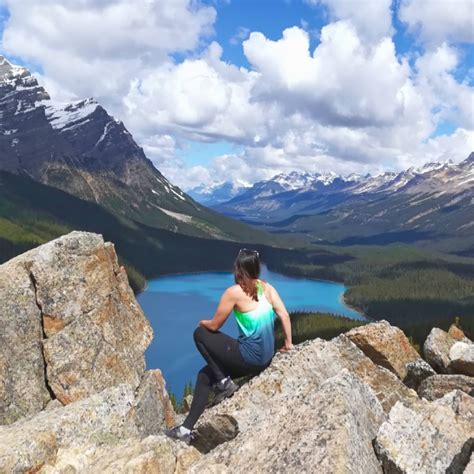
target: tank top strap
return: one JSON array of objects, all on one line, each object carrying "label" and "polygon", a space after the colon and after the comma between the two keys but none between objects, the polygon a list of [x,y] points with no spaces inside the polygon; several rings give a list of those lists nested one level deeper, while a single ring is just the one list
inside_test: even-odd
[{"label": "tank top strap", "polygon": [[264,285],[262,281],[258,279],[256,283],[257,291],[257,296],[259,296],[260,297],[263,293],[264,295]]}]

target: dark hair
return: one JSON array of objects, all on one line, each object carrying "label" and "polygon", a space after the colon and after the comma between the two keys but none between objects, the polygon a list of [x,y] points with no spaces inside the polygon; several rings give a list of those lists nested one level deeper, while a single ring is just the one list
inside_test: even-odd
[{"label": "dark hair", "polygon": [[246,249],[241,249],[238,254],[237,258],[235,259],[233,267],[235,283],[239,285],[246,294],[256,301],[258,300],[256,284],[254,280],[258,279],[260,275],[260,261],[258,251]]}]

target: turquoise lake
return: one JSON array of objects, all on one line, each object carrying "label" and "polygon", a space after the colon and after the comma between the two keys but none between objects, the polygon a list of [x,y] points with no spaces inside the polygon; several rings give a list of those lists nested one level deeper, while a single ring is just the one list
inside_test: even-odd
[{"label": "turquoise lake", "polygon": [[[196,373],[205,363],[194,344],[193,331],[201,319],[212,319],[223,291],[234,283],[233,274],[228,272],[207,272],[203,273],[181,274],[162,277],[149,281],[146,290],[137,297],[154,330],[154,339],[145,354],[147,369],[160,368],[167,382],[167,387],[180,399],[185,384],[191,380],[194,386]],[[356,319],[364,318],[361,314],[344,305],[341,298],[346,288],[342,284],[325,281],[291,277],[270,271],[263,265],[261,278],[268,281],[276,288],[289,311],[298,310],[312,310],[336,313]],[[237,338],[238,332],[232,313],[220,331]]]}]

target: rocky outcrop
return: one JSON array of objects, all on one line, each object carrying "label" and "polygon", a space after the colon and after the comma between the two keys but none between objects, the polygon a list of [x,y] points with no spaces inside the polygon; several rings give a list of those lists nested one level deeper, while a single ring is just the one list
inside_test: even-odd
[{"label": "rocky outcrop", "polygon": [[346,336],[360,348],[372,361],[381,366],[386,368],[396,374],[400,379],[404,380],[407,374],[407,364],[417,361],[420,357],[403,332],[399,328],[392,326],[386,321],[380,321],[368,325],[357,327],[347,332]]},{"label": "rocky outcrop", "polygon": [[456,341],[454,338],[444,331],[438,328],[433,328],[425,341],[423,349],[426,361],[439,373],[450,373],[449,368],[450,359],[449,358],[449,351]]},{"label": "rocky outcrop", "polygon": [[119,383],[128,383],[137,388],[145,367],[144,352],[152,337],[152,330],[134,296],[123,268],[119,267],[113,245],[105,242],[100,235],[81,232],[73,232],[22,255],[0,266],[0,321],[4,329],[0,337],[2,356],[0,360],[0,386],[5,393],[0,406],[0,423],[10,423],[23,416],[38,412],[52,399],[57,398],[63,405],[79,400]]},{"label": "rocky outcrop", "polygon": [[[35,472],[46,465],[59,467],[68,459],[75,468],[98,464],[101,457],[105,459],[102,467],[121,459],[128,461],[146,452],[140,440],[145,437],[142,426],[149,426],[149,418],[154,417],[156,433],[161,432],[165,425],[162,413],[156,416],[156,411],[161,400],[154,395],[145,405],[139,394],[147,390],[148,381],[145,376],[145,390],[139,388],[137,397],[133,387],[125,383],[104,390],[100,393],[70,404],[43,411],[37,415],[25,418],[7,426],[0,427],[0,472]],[[129,445],[129,454],[123,448],[125,439]],[[172,453],[169,443],[164,449]],[[65,472],[49,469],[44,472]],[[72,453],[77,453],[74,461]],[[121,454],[115,457],[114,452]]]},{"label": "rocky outcrop", "polygon": [[178,474],[184,474],[195,461],[200,458],[199,452],[194,447],[187,447],[173,441],[163,435],[152,435],[142,439],[128,439],[113,446],[92,444],[60,449],[55,460],[54,465],[46,464],[37,472],[41,474],[86,473],[97,473],[114,474],[118,473],[135,474],[161,473]]},{"label": "rocky outcrop", "polygon": [[[0,267],[0,318],[5,330],[0,336],[4,348],[0,360],[1,417],[4,425],[0,427],[0,472],[59,474],[74,472],[182,473],[315,472],[335,473],[428,472],[461,472],[468,464],[473,442],[474,403],[468,394],[454,388],[472,392],[472,377],[465,375],[437,375],[414,351],[401,331],[385,322],[369,325],[328,341],[317,339],[303,343],[288,353],[278,353],[266,370],[243,385],[233,397],[206,411],[199,421],[193,448],[162,436],[163,428],[175,425],[180,418],[174,413],[160,369],[144,370],[143,354],[151,336],[151,327],[134,299],[123,270],[118,266],[113,247],[94,234],[72,233],[15,259]],[[449,369],[455,370],[454,360],[465,360],[470,341],[466,339],[448,345]],[[422,399],[408,386],[417,387]]]},{"label": "rocky outcrop", "polygon": [[386,473],[417,473],[426,472],[432,474],[451,472],[461,473],[468,464],[474,443],[474,427],[473,423],[474,409],[474,403],[473,398],[461,392],[453,392],[434,402],[423,400],[407,404],[399,402],[392,408],[388,420],[382,424],[376,438],[374,445]]},{"label": "rocky outcrop", "polygon": [[451,375],[434,375],[427,378],[419,385],[418,392],[419,396],[428,400],[434,400],[440,398],[454,390],[460,390],[474,397],[474,377],[456,374]]},{"label": "rocky outcrop", "polygon": [[335,473],[342,472],[382,472],[372,446],[372,440],[384,418],[384,414],[380,403],[370,387],[345,368],[341,373],[323,382],[319,387],[309,391],[296,390],[293,396],[288,396],[285,403],[269,404],[267,416],[230,442],[219,446],[203,458],[190,469],[191,473],[210,472],[230,472],[234,473],[255,472],[305,472],[309,469],[313,472]]},{"label": "rocky outcrop", "polygon": [[256,423],[268,416],[268,408],[274,404],[284,404],[286,399],[298,393],[301,399],[328,379],[347,369],[371,387],[387,414],[398,400],[416,398],[416,392],[408,388],[392,373],[386,369],[378,366],[365,356],[361,350],[343,335],[329,341],[318,339],[300,344],[290,354],[276,354],[269,368],[246,384],[230,399],[205,412],[198,426],[198,432],[208,429],[220,415],[230,417],[236,420],[241,432],[251,428]]}]

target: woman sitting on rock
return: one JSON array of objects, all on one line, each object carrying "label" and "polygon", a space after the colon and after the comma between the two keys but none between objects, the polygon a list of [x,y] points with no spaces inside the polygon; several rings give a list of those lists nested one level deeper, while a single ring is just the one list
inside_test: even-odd
[{"label": "woman sitting on rock", "polygon": [[[236,284],[226,289],[222,296],[215,314],[212,320],[202,320],[194,332],[194,338],[197,348],[208,364],[198,372],[193,399],[189,413],[183,424],[165,431],[168,436],[181,440],[189,444],[192,438],[191,431],[207,404],[210,391],[215,390],[214,405],[233,394],[239,388],[230,377],[239,377],[258,374],[269,365],[274,354],[275,341],[274,336],[274,323],[275,313],[281,319],[285,341],[280,351],[289,351],[292,347],[291,323],[288,313],[277,291],[269,283],[259,279],[260,273],[259,253],[255,250],[241,249],[234,263],[234,276]],[[229,316],[233,310],[240,334],[237,340],[219,331]]]}]

